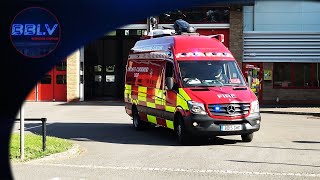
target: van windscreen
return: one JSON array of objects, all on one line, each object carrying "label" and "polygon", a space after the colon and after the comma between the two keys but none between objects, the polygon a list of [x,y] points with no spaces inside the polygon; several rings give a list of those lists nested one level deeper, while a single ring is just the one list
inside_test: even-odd
[{"label": "van windscreen", "polygon": [[180,72],[181,81],[184,87],[215,86],[245,86],[245,82],[241,73],[235,61],[224,61],[211,60],[207,61],[181,61],[178,63]]}]

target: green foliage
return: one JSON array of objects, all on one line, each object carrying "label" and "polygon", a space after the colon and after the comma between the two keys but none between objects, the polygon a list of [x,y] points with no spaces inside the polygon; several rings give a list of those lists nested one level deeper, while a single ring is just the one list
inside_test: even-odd
[{"label": "green foliage", "polygon": [[[72,147],[72,143],[68,140],[54,137],[47,136],[46,139],[46,151],[42,151],[42,136],[40,135],[29,133],[25,133],[25,161],[33,159],[39,158],[53,154],[66,151]],[[16,160],[20,160],[20,134],[18,133],[13,133],[11,137],[10,150],[10,159],[15,161]]]}]

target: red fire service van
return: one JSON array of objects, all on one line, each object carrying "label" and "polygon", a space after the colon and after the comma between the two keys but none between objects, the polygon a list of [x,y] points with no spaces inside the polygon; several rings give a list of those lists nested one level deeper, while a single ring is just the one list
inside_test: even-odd
[{"label": "red fire service van", "polygon": [[201,136],[210,137],[230,135],[241,135],[242,142],[251,142],[253,138],[253,133],[260,129],[261,116],[259,110],[259,103],[256,96],[248,86],[242,73],[241,72],[237,63],[230,51],[220,42],[223,41],[223,35],[204,36],[194,33],[194,29],[186,22],[182,20],[178,20],[174,25],[175,30],[165,29],[157,29],[150,32],[150,37],[137,42],[130,52],[126,68],[125,87],[124,96],[126,113],[130,115],[133,119],[133,126],[138,130],[143,130],[151,124],[155,124],[161,126],[174,130],[177,135],[178,142],[185,145],[194,136]]}]

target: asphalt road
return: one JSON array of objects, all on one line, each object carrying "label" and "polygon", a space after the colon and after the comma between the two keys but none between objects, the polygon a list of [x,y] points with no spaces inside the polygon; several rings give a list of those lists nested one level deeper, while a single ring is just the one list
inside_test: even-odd
[{"label": "asphalt road", "polygon": [[[143,132],[137,132],[132,127],[130,118],[124,113],[124,107],[120,104],[113,104],[107,107],[105,103],[94,102],[81,105],[66,105],[59,103],[26,103],[25,117],[39,118],[48,117],[48,135],[69,139],[80,145],[82,152],[78,155],[42,161],[33,161],[26,163],[12,163],[12,169],[15,179],[51,179],[55,180],[62,179],[196,179],[302,179],[320,179],[320,118],[312,116],[292,115],[262,114],[262,122],[260,131],[255,133],[254,140],[250,143],[243,143],[240,136],[230,136],[220,137],[215,140],[202,141],[192,146],[182,146],[177,144],[173,132],[162,128],[152,128]],[[40,132],[39,122],[28,122],[25,127],[32,132]],[[18,130],[18,125],[13,130]]]}]

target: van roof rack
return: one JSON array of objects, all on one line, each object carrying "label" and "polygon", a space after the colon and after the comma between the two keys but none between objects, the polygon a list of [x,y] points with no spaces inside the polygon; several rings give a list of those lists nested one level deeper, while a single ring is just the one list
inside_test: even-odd
[{"label": "van roof rack", "polygon": [[154,37],[152,38],[167,36],[175,35],[175,30],[171,29],[153,29],[155,30],[151,30],[148,34],[149,37]]}]

